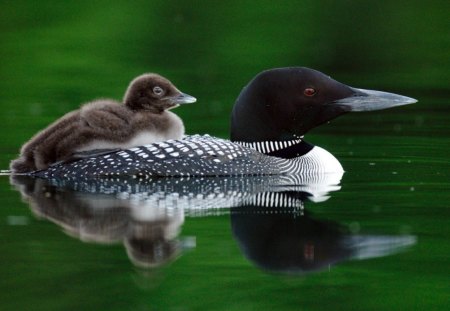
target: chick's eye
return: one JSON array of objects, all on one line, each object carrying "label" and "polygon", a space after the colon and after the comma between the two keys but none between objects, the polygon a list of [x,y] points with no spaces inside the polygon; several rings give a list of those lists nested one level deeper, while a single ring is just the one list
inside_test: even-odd
[{"label": "chick's eye", "polygon": [[153,88],[153,92],[154,94],[159,96],[163,94],[163,92],[164,92],[162,88],[158,86],[156,86]]},{"label": "chick's eye", "polygon": [[306,88],[303,93],[305,94],[303,95],[310,97],[315,95],[316,94],[316,90],[313,88]]}]

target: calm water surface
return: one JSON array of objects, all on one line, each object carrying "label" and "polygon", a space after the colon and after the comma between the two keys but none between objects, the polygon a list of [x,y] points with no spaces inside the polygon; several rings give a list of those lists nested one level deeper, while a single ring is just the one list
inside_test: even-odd
[{"label": "calm water surface", "polygon": [[70,184],[63,187],[38,181],[0,176],[0,310],[446,310],[449,304],[450,232],[450,179],[449,66],[448,5],[447,1],[367,2],[293,1],[275,5],[270,1],[257,6],[251,0],[213,5],[207,0],[195,4],[163,1],[109,2],[76,1],[62,5],[60,1],[21,1],[0,3],[0,169],[6,169],[24,141],[57,118],[84,102],[100,97],[121,98],[130,79],[144,72],[155,71],[171,79],[180,89],[198,98],[196,104],[174,110],[184,120],[188,134],[205,133],[227,138],[230,109],[242,87],[261,69],[286,66],[305,66],[317,69],[350,86],[394,92],[419,99],[417,104],[378,112],[348,114],[310,132],[306,139],[332,152],[347,171],[343,176],[300,176],[297,180],[251,178],[162,180],[136,183]]}]

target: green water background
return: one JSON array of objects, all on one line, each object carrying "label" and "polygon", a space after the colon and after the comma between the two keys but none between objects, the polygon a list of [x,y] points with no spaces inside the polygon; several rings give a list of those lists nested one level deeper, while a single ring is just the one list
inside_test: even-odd
[{"label": "green water background", "polygon": [[[0,278],[0,310],[270,310],[443,310],[449,303],[449,161],[450,29],[448,1],[222,1],[132,1],[0,1],[0,168],[5,169],[24,141],[54,120],[83,103],[101,97],[121,99],[129,81],[143,72],[157,72],[169,78],[183,91],[196,97],[198,102],[174,111],[184,119],[187,133],[206,133],[228,138],[229,116],[234,100],[243,86],[260,70],[284,66],[306,66],[320,70],[351,86],[395,92],[419,99],[418,104],[379,112],[350,114],[312,131],[308,140],[329,150],[340,160],[346,171],[341,190],[325,203],[307,205],[317,217],[335,221],[374,234],[414,234],[419,240],[410,251],[388,257],[363,261],[350,261],[313,275],[298,278],[271,275],[259,270],[244,258],[230,232],[229,216],[186,219],[181,236],[197,236],[197,247],[163,269],[143,272],[133,267],[121,245],[103,246],[81,242],[64,234],[58,226],[35,217],[16,191],[12,191],[7,178],[0,178]],[[13,226],[11,219],[26,219]]]}]

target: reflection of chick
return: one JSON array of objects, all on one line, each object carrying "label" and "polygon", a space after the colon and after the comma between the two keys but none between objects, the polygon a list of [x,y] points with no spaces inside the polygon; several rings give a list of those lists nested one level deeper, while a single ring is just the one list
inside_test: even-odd
[{"label": "reflection of chick", "polygon": [[184,127],[180,118],[168,110],[175,107],[179,104],[195,102],[195,98],[181,92],[168,80],[156,74],[144,74],[133,80],[128,88],[122,105],[112,100],[104,99],[95,101],[84,105],[79,109],[67,114],[36,135],[21,148],[21,153],[19,158],[11,162],[10,168],[14,172],[20,173],[43,169],[47,168],[50,164],[69,159],[75,152],[82,158],[82,152],[89,151],[85,155],[95,155],[94,149],[107,149],[128,148],[170,139],[180,139],[184,134]]},{"label": "reflection of chick", "polygon": [[125,245],[129,257],[133,262],[137,266],[145,268],[157,267],[167,263],[175,259],[180,254],[181,248],[180,242],[169,237],[167,237],[167,227],[170,226],[171,220],[169,219],[168,219],[146,223],[136,223],[131,234],[125,241]]},{"label": "reflection of chick", "polygon": [[99,193],[94,194],[74,191],[49,185],[47,181],[23,175],[11,175],[10,181],[21,193],[23,199],[29,203],[31,209],[38,217],[47,219],[60,226],[67,234],[86,242],[107,243],[124,242],[129,257],[136,266],[150,268],[161,266],[177,258],[186,246],[192,248],[192,243],[186,243],[177,239],[180,229],[184,222],[184,209],[174,209],[169,214],[167,210],[158,206],[155,202],[138,201],[119,199],[112,195]]},{"label": "reflection of chick", "polygon": [[91,195],[85,195],[55,187],[47,184],[45,180],[31,178],[27,176],[19,175],[11,175],[10,181],[20,192],[23,200],[29,204],[31,210],[37,217],[49,220],[58,225],[68,234],[71,236],[87,242],[106,243],[111,243],[121,241],[128,231],[130,223],[129,216],[130,212],[125,203],[108,195],[100,194],[95,198]]}]

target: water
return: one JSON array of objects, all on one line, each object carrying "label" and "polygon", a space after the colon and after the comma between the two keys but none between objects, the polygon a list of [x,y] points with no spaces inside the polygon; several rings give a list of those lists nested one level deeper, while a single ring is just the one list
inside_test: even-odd
[{"label": "water", "polygon": [[[263,198],[244,201],[253,192],[274,190],[265,183],[223,180],[175,180],[185,187],[175,186],[173,180],[131,186],[138,194],[129,195],[111,185],[78,187],[78,193],[43,185],[42,181],[24,181],[21,187],[23,193],[28,194],[30,204],[22,203],[19,193],[10,187],[7,176],[1,178],[2,254],[2,305],[7,310],[31,307],[36,310],[61,309],[100,309],[110,305],[114,309],[217,309],[221,310],[274,308],[287,309],[347,309],[349,304],[354,310],[387,309],[441,309],[448,299],[448,238],[449,164],[441,145],[446,138],[433,136],[431,145],[418,136],[377,135],[378,126],[373,126],[374,137],[364,134],[341,137],[343,142],[335,151],[347,171],[338,186],[339,176],[318,188],[297,186],[281,193],[294,200],[284,206],[264,207]],[[202,196],[172,195],[170,191],[181,193],[180,189],[187,189]],[[84,193],[90,189],[103,189],[108,195]],[[424,117],[437,122],[441,114],[431,113]],[[329,140],[328,135],[316,135],[316,141]],[[288,182],[289,185],[307,185],[308,181]]]},{"label": "water", "polygon": [[[448,306],[450,168],[448,47],[446,2],[414,3],[409,8],[390,2],[376,7],[351,1],[338,5],[324,1],[296,2],[276,7],[255,7],[249,2],[213,8],[207,2],[194,6],[141,1],[140,5],[80,2],[62,6],[50,1],[38,6],[33,2],[1,3],[0,88],[1,99],[0,168],[5,169],[24,141],[59,116],[96,97],[121,97],[129,80],[145,71],[156,71],[170,78],[184,91],[199,98],[196,104],[174,110],[184,119],[188,133],[207,133],[227,138],[230,108],[240,90],[256,72],[271,67],[301,65],[316,68],[353,87],[391,91],[419,99],[417,104],[383,111],[348,114],[310,132],[306,139],[334,153],[346,171],[343,177],[321,183],[305,180],[290,182],[291,188],[272,187],[286,182],[249,179],[183,180],[177,184],[203,195],[183,197],[173,181],[158,181],[157,187],[165,192],[154,194],[155,184],[138,184],[133,195],[115,191],[114,185],[101,185],[109,194],[86,193],[87,188],[65,189],[29,180],[11,186],[9,176],[0,176],[0,278],[0,310],[265,310],[441,310]],[[241,27],[250,23],[256,27]]]}]

